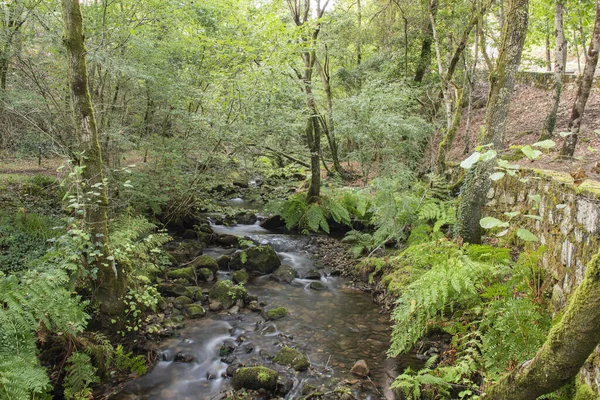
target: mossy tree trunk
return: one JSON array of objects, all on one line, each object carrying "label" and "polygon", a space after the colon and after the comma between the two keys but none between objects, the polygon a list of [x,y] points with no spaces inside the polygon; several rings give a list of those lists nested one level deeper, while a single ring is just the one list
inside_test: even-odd
[{"label": "mossy tree trunk", "polygon": [[126,279],[123,272],[114,262],[109,253],[107,220],[108,198],[102,171],[102,159],[96,123],[89,92],[82,17],[79,0],[62,0],[64,30],[64,43],[67,50],[69,71],[69,78],[75,130],[79,144],[80,164],[84,166],[83,175],[85,196],[84,219],[92,241],[101,255],[95,256],[88,267],[96,277],[95,282],[94,301],[99,307],[102,317],[102,323],[108,325],[111,317],[118,316],[122,313],[123,307],[122,297],[126,284]]},{"label": "mossy tree trunk", "polygon": [[595,23],[591,41],[587,52],[586,61],[582,77],[580,82],[568,125],[570,133],[565,139],[561,152],[562,156],[572,157],[574,155],[585,107],[590,94],[594,76],[599,57],[600,45],[600,0],[596,0],[596,12]]},{"label": "mossy tree trunk", "polygon": [[533,400],[542,395],[553,392],[571,381],[577,374],[585,362],[600,342],[600,251],[592,259],[587,266],[585,277],[570,299],[563,317],[551,330],[544,344],[533,359],[523,364],[490,388],[486,390],[486,399],[495,400]]},{"label": "mossy tree trunk", "polygon": [[[431,47],[433,43],[433,26],[430,19],[426,25],[425,29],[423,31],[423,36],[421,50],[415,73],[414,81],[420,83],[421,83],[426,73],[430,67],[431,61]],[[438,4],[436,0],[432,0],[431,3],[428,3],[429,11],[433,16],[434,21],[437,13]]]},{"label": "mossy tree trunk", "polygon": [[305,93],[308,116],[305,133],[308,148],[310,153],[311,167],[311,179],[307,195],[308,202],[317,201],[320,195],[320,186],[321,182],[320,173],[320,156],[321,146],[320,141],[321,131],[319,123],[319,116],[312,88],[312,80],[313,72],[317,60],[316,51],[317,40],[321,28],[320,21],[330,0],[326,0],[321,6],[321,0],[316,0],[316,4],[314,16],[316,19],[316,23],[313,28],[307,29],[308,22],[313,16],[311,5],[311,0],[286,0],[293,20],[296,25],[301,31],[301,37],[303,48],[301,52],[301,56],[303,64],[303,71],[297,73],[298,77],[302,82],[303,88]]},{"label": "mossy tree trunk", "polygon": [[[505,21],[503,25],[501,44],[495,69],[490,75],[490,91],[487,104],[482,144],[491,144],[491,148],[500,153],[503,149],[507,118],[513,93],[515,78],[519,67],[528,24],[528,0],[508,0]],[[491,182],[489,178],[494,168],[493,161],[477,163],[467,175],[461,191],[458,213],[458,232],[468,243],[481,243],[481,228],[479,224],[483,207]]]},{"label": "mossy tree trunk", "polygon": [[564,33],[563,23],[564,7],[563,0],[556,0],[555,5],[555,16],[554,20],[555,28],[555,59],[553,91],[553,99],[544,123],[540,140],[544,140],[553,137],[556,121],[557,113],[563,86],[562,77],[564,73],[567,53],[567,44]]},{"label": "mossy tree trunk", "polygon": [[457,133],[460,127],[462,115],[462,109],[461,105],[464,93],[464,89],[457,89],[458,94],[451,125],[450,127],[446,132],[438,147],[438,152],[436,160],[436,172],[438,175],[442,175],[446,168],[446,157],[448,152],[451,148]]}]

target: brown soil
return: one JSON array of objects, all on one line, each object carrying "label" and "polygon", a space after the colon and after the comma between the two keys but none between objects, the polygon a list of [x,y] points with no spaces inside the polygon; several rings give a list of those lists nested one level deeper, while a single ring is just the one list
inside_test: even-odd
[{"label": "brown soil", "polygon": [[[564,140],[558,133],[566,130],[577,88],[575,83],[566,85],[561,98],[557,118],[557,124],[553,140],[557,143],[556,147],[545,154],[538,160],[531,162],[525,158],[517,162],[523,167],[528,167],[560,171],[570,173],[582,168],[590,179],[600,180],[600,169],[596,165],[600,160],[600,135],[593,131],[600,129],[600,89],[596,83],[589,98],[585,111],[575,155],[577,159],[563,160],[558,157],[560,149]],[[543,124],[552,96],[553,91],[524,85],[516,85],[509,115],[505,141],[507,150],[513,145],[530,145],[538,141]],[[463,154],[466,124],[466,109],[463,114],[461,127],[449,156],[449,160],[456,161],[462,160],[467,157]],[[473,150],[473,143],[477,143],[477,137],[483,124],[485,116],[485,107],[471,111],[471,133],[469,155]],[[481,101],[485,97],[486,87],[479,87],[475,96]]]}]

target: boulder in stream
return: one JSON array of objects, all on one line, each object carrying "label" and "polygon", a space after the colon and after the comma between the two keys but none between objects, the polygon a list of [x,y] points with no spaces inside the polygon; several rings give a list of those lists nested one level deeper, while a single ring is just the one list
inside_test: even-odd
[{"label": "boulder in stream", "polygon": [[190,363],[194,361],[195,360],[195,356],[182,352],[178,352],[175,356],[173,361],[177,363]]},{"label": "boulder in stream", "polygon": [[173,303],[175,308],[179,309],[183,309],[186,305],[192,304],[193,302],[191,298],[187,296],[179,296],[174,299]]},{"label": "boulder in stream", "polygon": [[327,288],[328,287],[320,282],[316,281],[315,282],[311,282],[309,286],[310,288],[310,289],[318,291],[326,290]]},{"label": "boulder in stream", "polygon": [[214,274],[218,271],[218,265],[216,261],[211,257],[207,255],[202,255],[200,256],[195,258],[191,264],[191,266],[198,270],[203,269],[201,268],[206,268],[210,269]]},{"label": "boulder in stream", "polygon": [[370,372],[366,362],[363,360],[357,360],[351,369],[351,373],[355,375],[356,376],[363,378],[367,378],[369,376]]},{"label": "boulder in stream", "polygon": [[234,282],[240,284],[245,284],[247,283],[249,279],[249,275],[247,271],[244,269],[240,269],[242,270],[235,271],[232,276],[233,283]]},{"label": "boulder in stream", "polygon": [[241,388],[255,390],[264,389],[271,392],[277,390],[278,373],[271,369],[260,366],[254,367],[245,367],[237,369],[233,374],[231,382],[233,389],[240,390]]},{"label": "boulder in stream", "polygon": [[177,269],[171,270],[167,273],[167,277],[172,280],[179,279],[183,279],[190,283],[196,283],[196,272],[194,267],[188,266],[190,267],[185,267]]},{"label": "boulder in stream", "polygon": [[273,216],[267,217],[262,220],[259,225],[263,228],[269,230],[277,230],[281,229],[285,227],[285,222],[279,215],[275,215]]},{"label": "boulder in stream", "polygon": [[319,271],[315,269],[309,269],[311,270],[307,271],[303,279],[318,280],[321,278],[321,275]]},{"label": "boulder in stream", "polygon": [[231,261],[231,257],[227,255],[222,255],[216,259],[219,269],[223,270],[227,270],[230,262]]},{"label": "boulder in stream", "polygon": [[262,275],[272,273],[281,265],[281,261],[272,247],[268,245],[260,246],[252,247],[234,254],[228,267],[234,270],[246,269],[249,273],[262,274]]},{"label": "boulder in stream", "polygon": [[204,247],[203,243],[196,241],[183,241],[176,246],[173,250],[170,250],[170,253],[177,261],[180,264],[187,262],[201,255]]},{"label": "boulder in stream", "polygon": [[224,247],[238,247],[239,244],[238,237],[234,235],[228,234],[220,234],[217,239],[217,244]]},{"label": "boulder in stream", "polygon": [[212,270],[208,268],[201,268],[197,270],[197,276],[199,280],[206,282],[210,282],[214,280],[214,274]]},{"label": "boulder in stream", "polygon": [[256,216],[253,212],[249,211],[240,211],[234,215],[234,218],[238,224],[250,225],[254,224],[257,220]]},{"label": "boulder in stream", "polygon": [[197,304],[189,304],[184,306],[184,311],[186,315],[190,318],[194,319],[204,317],[206,314],[206,310],[201,305]]},{"label": "boulder in stream", "polygon": [[271,278],[272,279],[278,282],[287,283],[291,283],[298,275],[297,271],[290,266],[285,264],[283,264],[272,273]]},{"label": "boulder in stream", "polygon": [[240,285],[236,285],[230,280],[221,280],[216,283],[211,289],[209,293],[209,300],[218,302],[224,307],[222,308],[228,309],[235,305],[238,299],[245,299],[247,295],[246,289]]},{"label": "boulder in stream", "polygon": [[263,317],[267,320],[277,320],[283,318],[288,315],[288,312],[286,308],[282,307],[278,307],[273,309],[267,310],[263,312]]},{"label": "boulder in stream", "polygon": [[169,297],[187,296],[191,296],[190,292],[185,286],[176,284],[164,283],[158,284],[158,291],[163,295]]},{"label": "boulder in stream", "polygon": [[294,368],[294,370],[299,371],[303,371],[307,370],[310,365],[310,363],[307,357],[299,351],[286,346],[286,347],[281,348],[277,355],[273,358],[273,362]]}]

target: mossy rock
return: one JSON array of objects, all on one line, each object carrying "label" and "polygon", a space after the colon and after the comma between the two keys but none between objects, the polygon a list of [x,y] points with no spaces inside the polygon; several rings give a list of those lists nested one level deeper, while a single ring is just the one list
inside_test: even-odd
[{"label": "mossy rock", "polygon": [[298,275],[297,271],[290,266],[286,264],[282,265],[276,270],[272,273],[271,278],[276,281],[286,283],[291,283]]},{"label": "mossy rock", "polygon": [[254,367],[245,367],[237,369],[234,373],[231,382],[232,386],[235,390],[246,389],[256,390],[263,389],[273,392],[277,387],[278,373],[271,369],[260,366]]},{"label": "mossy rock", "polygon": [[282,307],[278,307],[278,308],[271,309],[266,311],[264,311],[263,316],[266,320],[278,320],[283,318],[288,315],[288,312],[286,308]]},{"label": "mossy rock", "polygon": [[212,270],[208,268],[200,268],[197,272],[198,279],[205,282],[210,282],[214,280],[215,276]]},{"label": "mossy rock", "polygon": [[235,271],[232,276],[233,283],[234,282],[240,284],[245,284],[247,283],[249,279],[249,275],[245,269]]},{"label": "mossy rock", "polygon": [[169,297],[187,296],[190,297],[192,296],[191,292],[185,286],[181,285],[165,283],[158,284],[158,291],[163,295]]},{"label": "mossy rock", "polygon": [[198,241],[199,241],[207,245],[209,245],[213,240],[214,234],[212,234],[204,232],[197,232]]},{"label": "mossy rock", "polygon": [[177,260],[171,253],[167,252],[165,252],[167,259],[168,257],[169,264],[170,266],[175,267],[179,264]]},{"label": "mossy rock", "polygon": [[185,306],[193,303],[192,299],[190,297],[186,296],[179,296],[174,299],[173,303],[176,308],[181,309]]},{"label": "mossy rock", "polygon": [[218,245],[226,247],[238,247],[239,243],[239,239],[236,235],[226,234],[220,234],[217,239],[216,241]]},{"label": "mossy rock", "polygon": [[209,234],[209,235],[214,233],[214,231],[210,226],[209,224],[203,224],[195,227],[195,228],[197,232],[201,232]]},{"label": "mossy rock", "polygon": [[211,257],[207,255],[203,255],[198,257],[192,262],[191,266],[197,270],[199,270],[203,268],[207,268],[210,269],[215,274],[218,270],[218,265],[216,261]]},{"label": "mossy rock", "polygon": [[219,269],[223,270],[227,270],[230,262],[231,261],[231,257],[227,255],[223,255],[223,256],[218,257],[216,261],[218,265]]},{"label": "mossy rock", "polygon": [[265,245],[267,246],[260,246],[252,247],[240,252],[235,253],[232,258],[229,267],[234,270],[246,269],[249,273],[264,274],[269,274],[273,272],[281,265],[281,261],[275,251],[271,246]]},{"label": "mossy rock", "polygon": [[303,354],[297,350],[289,347],[283,347],[276,355],[273,360],[275,363],[291,367],[298,371],[303,371],[307,370],[310,365],[308,358]]},{"label": "mossy rock", "polygon": [[189,297],[191,298],[195,301],[199,301],[203,299],[204,297],[203,289],[199,287],[195,286],[186,286],[189,291],[190,295]]},{"label": "mossy rock", "polygon": [[196,241],[185,241],[180,243],[177,247],[169,253],[176,259],[179,264],[184,263],[193,259],[201,255],[204,247],[205,247],[203,243]]},{"label": "mossy rock", "polygon": [[184,279],[189,282],[192,283],[196,282],[196,272],[194,268],[190,266],[186,267],[169,271],[167,273],[167,277],[174,280],[177,279]]},{"label": "mossy rock", "polygon": [[230,280],[221,280],[216,283],[211,289],[209,293],[209,299],[214,301],[218,301],[225,309],[229,309],[240,299],[245,299],[247,295],[247,291],[244,287],[240,285],[236,285]]},{"label": "mossy rock", "polygon": [[204,317],[206,315],[206,311],[205,308],[198,304],[188,304],[183,307],[183,309],[185,313],[189,318],[194,318],[192,319]]},{"label": "mossy rock", "polygon": [[242,211],[235,214],[234,217],[237,223],[241,224],[250,225],[254,224],[257,220],[257,218],[256,214],[250,211]]}]

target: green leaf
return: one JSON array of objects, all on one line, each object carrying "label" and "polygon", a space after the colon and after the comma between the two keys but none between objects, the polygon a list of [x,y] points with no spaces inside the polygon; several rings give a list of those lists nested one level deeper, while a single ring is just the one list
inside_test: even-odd
[{"label": "green leaf", "polygon": [[529,178],[520,178],[519,181],[523,183],[527,183],[529,180]]},{"label": "green leaf", "polygon": [[494,150],[489,150],[482,154],[481,155],[480,160],[483,161],[489,161],[493,159],[497,156],[497,152]]},{"label": "green leaf", "polygon": [[552,140],[545,140],[534,143],[532,146],[537,147],[539,147],[544,149],[548,149],[552,148],[556,146],[556,142],[555,142]]},{"label": "green leaf", "polygon": [[539,240],[537,236],[528,230],[523,228],[518,228],[517,231],[517,236],[521,239],[525,241],[534,242],[538,242]]},{"label": "green leaf", "polygon": [[521,150],[529,160],[535,160],[539,158],[543,154],[541,151],[534,149],[531,146],[527,145],[520,149]]},{"label": "green leaf", "polygon": [[508,227],[509,223],[508,222],[504,222],[496,218],[492,217],[483,217],[479,222],[481,227],[485,229],[490,229],[500,227]]},{"label": "green leaf", "polygon": [[502,168],[508,169],[517,170],[521,167],[520,166],[519,164],[511,164],[507,161],[502,159],[499,159],[498,162],[498,166]]},{"label": "green leaf", "polygon": [[567,132],[560,132],[559,135],[564,138],[565,137],[572,135],[573,133],[569,131],[565,131]]},{"label": "green leaf", "polygon": [[593,153],[598,152],[598,149],[596,149],[588,145],[587,148],[587,150]]},{"label": "green leaf", "polygon": [[461,162],[460,166],[465,169],[470,169],[472,166],[478,162],[482,154],[476,151],[470,156],[466,159]]},{"label": "green leaf", "polygon": [[556,209],[560,209],[558,210],[566,208],[567,205],[565,204],[558,204],[557,206],[556,204]]},{"label": "green leaf", "polygon": [[491,175],[490,178],[493,181],[497,181],[501,179],[505,176],[505,173],[503,172],[496,172]]},{"label": "green leaf", "polygon": [[518,211],[514,211],[512,212],[505,212],[504,215],[509,216],[507,217],[512,218],[519,215],[521,213]]},{"label": "green leaf", "polygon": [[531,219],[534,219],[539,221],[543,221],[543,217],[536,215],[527,214],[523,216],[529,218]]},{"label": "green leaf", "polygon": [[534,202],[537,205],[539,205],[541,201],[541,197],[542,196],[538,195],[529,194],[528,196],[529,200]]},{"label": "green leaf", "polygon": [[506,229],[494,235],[497,237],[501,237],[506,235],[509,231],[509,229]]}]

